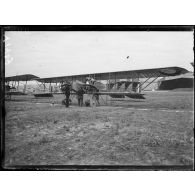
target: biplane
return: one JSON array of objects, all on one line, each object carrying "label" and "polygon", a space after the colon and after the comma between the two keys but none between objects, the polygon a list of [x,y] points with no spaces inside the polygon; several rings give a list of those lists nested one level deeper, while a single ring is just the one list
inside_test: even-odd
[{"label": "biplane", "polygon": [[[13,76],[9,77],[5,77],[5,96],[9,99],[11,99],[11,95],[26,95],[26,90],[27,82],[38,78],[37,76],[30,74],[26,74],[22,75]],[[19,91],[19,85],[21,81],[25,82],[25,84],[23,90],[24,91]]]},{"label": "biplane", "polygon": [[[98,73],[88,74],[74,75],[58,77],[38,78],[34,79],[44,84],[46,83],[51,85],[51,83],[70,83],[72,87],[73,92],[77,92],[80,87],[84,88],[86,94],[99,95],[108,95],[114,98],[122,98],[127,97],[135,99],[145,99],[144,95],[142,92],[152,83],[159,78],[163,77],[174,76],[187,73],[188,72],[186,69],[179,67],[168,67],[164,68],[158,68],[148,69],[136,70],[124,71],[110,72]],[[106,85],[103,84],[102,81],[106,81]],[[124,79],[126,81],[120,81]],[[142,79],[142,82],[139,80]]]},{"label": "biplane", "polygon": [[[166,67],[164,68],[157,68],[149,69],[133,70],[127,71],[107,72],[101,73],[85,74],[75,75],[55,77],[40,78],[33,75],[30,80],[35,80],[43,85],[45,90],[45,84],[49,84],[51,90],[51,83],[59,84],[66,83],[71,84],[72,94],[76,94],[80,87],[85,90],[85,94],[94,95],[108,95],[113,98],[122,98],[126,97],[136,99],[145,99],[144,94],[142,93],[145,89],[159,78],[171,76],[175,76],[189,72],[185,69],[180,67]],[[6,77],[4,81],[9,81],[13,80],[13,78],[17,81],[23,77],[19,76],[16,76],[14,77]],[[49,93],[53,93],[50,89]]]}]

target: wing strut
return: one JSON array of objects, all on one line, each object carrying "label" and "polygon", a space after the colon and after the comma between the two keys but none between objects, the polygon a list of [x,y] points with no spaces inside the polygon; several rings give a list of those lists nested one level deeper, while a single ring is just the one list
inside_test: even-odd
[{"label": "wing strut", "polygon": [[[145,83],[150,79],[151,79],[151,77],[147,79],[145,81],[139,85],[138,86],[138,87],[137,86],[135,90],[137,91],[138,88],[141,88],[141,86]],[[143,90],[144,89],[142,89],[142,90]]]},{"label": "wing strut", "polygon": [[147,85],[141,90],[143,90],[147,87],[157,79],[159,78],[160,74],[155,78]]}]

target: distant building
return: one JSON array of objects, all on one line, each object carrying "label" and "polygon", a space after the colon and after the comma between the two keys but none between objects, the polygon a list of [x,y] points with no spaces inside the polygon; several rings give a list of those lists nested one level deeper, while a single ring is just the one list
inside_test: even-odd
[{"label": "distant building", "polygon": [[158,81],[158,90],[171,90],[181,88],[193,88],[194,84],[194,76],[192,72],[190,72],[182,75],[171,77],[167,77],[163,78]]}]

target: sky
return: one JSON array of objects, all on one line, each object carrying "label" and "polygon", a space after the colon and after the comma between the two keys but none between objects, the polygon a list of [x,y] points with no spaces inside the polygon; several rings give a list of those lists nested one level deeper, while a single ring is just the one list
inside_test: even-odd
[{"label": "sky", "polygon": [[175,66],[183,67],[191,71],[193,70],[190,62],[194,62],[193,49],[193,32],[142,32],[102,31],[81,32],[77,31],[72,32],[70,31],[63,32],[47,31],[9,31],[5,32],[6,36],[5,47],[5,76],[11,76],[23,74],[32,74],[41,77],[50,77],[103,72],[107,72],[153,68]]}]

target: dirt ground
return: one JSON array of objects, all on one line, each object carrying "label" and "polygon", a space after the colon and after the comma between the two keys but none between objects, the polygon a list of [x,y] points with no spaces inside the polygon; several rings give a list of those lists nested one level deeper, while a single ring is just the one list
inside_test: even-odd
[{"label": "dirt ground", "polygon": [[77,107],[75,98],[69,109],[60,104],[64,95],[57,95],[53,98],[48,99],[44,98],[36,99],[32,96],[13,96],[11,101],[6,101],[6,107],[7,113],[5,121],[5,167],[17,165],[193,165],[194,141],[193,120],[194,116],[193,107],[193,92],[188,91],[184,92],[174,91],[176,92],[150,92],[146,93],[146,100],[133,100],[127,99],[114,101],[109,98],[100,99],[101,106],[97,107]]}]

